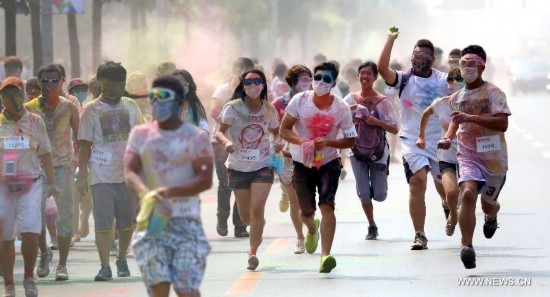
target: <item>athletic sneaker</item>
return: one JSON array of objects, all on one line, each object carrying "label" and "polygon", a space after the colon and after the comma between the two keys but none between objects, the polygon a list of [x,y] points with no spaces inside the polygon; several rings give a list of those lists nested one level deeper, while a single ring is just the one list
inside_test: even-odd
[{"label": "athletic sneaker", "polygon": [[281,195],[281,199],[279,202],[279,210],[282,212],[286,212],[289,208],[289,198],[287,194],[283,192],[282,197]]},{"label": "athletic sneaker", "polygon": [[429,248],[427,246],[428,240],[426,237],[424,232],[416,232],[415,236],[415,240],[411,247],[411,250],[421,250]]},{"label": "athletic sneaker", "polygon": [[316,230],[315,234],[311,234],[307,232],[305,240],[305,249],[309,254],[313,254],[316,250],[318,246],[319,236],[319,232],[320,220],[316,218],[315,220],[315,224]]},{"label": "athletic sneaker", "polygon": [[6,297],[15,297],[16,292],[15,287],[14,285],[9,285],[4,287],[4,292],[3,296]]},{"label": "athletic sneaker", "polygon": [[249,233],[246,229],[246,227],[235,227],[234,234],[235,237],[240,238],[244,238],[249,237]]},{"label": "athletic sneaker", "polygon": [[39,265],[37,269],[37,276],[41,278],[43,278],[49,275],[50,271],[49,265],[52,261],[53,257],[53,253],[50,249],[45,253],[40,255]]},{"label": "athletic sneaker", "polygon": [[130,276],[130,272],[127,264],[127,260],[125,258],[123,259],[118,259],[116,260],[117,274],[118,277],[128,277]]},{"label": "athletic sneaker", "polygon": [[326,256],[322,256],[321,259],[320,268],[319,272],[322,273],[329,273],[337,266],[336,261],[334,257],[330,255]]},{"label": "athletic sneaker", "polygon": [[259,263],[259,260],[256,255],[254,255],[249,252],[248,253],[248,265],[247,269],[250,270],[254,270],[258,267]]},{"label": "athletic sneaker", "polygon": [[33,277],[29,277],[24,279],[23,284],[25,291],[25,296],[28,297],[34,297],[38,296],[38,290],[36,285],[35,280]]},{"label": "athletic sneaker", "polygon": [[55,280],[58,281],[64,281],[69,279],[67,269],[65,265],[58,265],[56,268],[56,273]]},{"label": "athletic sneaker", "polygon": [[112,280],[112,273],[111,269],[109,265],[101,265],[101,268],[97,275],[95,277],[94,281],[108,281]]},{"label": "athletic sneaker", "polygon": [[50,242],[49,246],[50,250],[58,250],[58,243],[56,242],[52,242],[54,241]]},{"label": "athletic sneaker", "polygon": [[471,269],[476,268],[476,255],[474,250],[472,246],[464,246],[462,250],[460,256],[465,268],[467,269]]},{"label": "athletic sneaker", "polygon": [[452,236],[454,233],[456,225],[456,224],[457,223],[453,224],[449,222],[451,221],[447,220],[445,228],[446,235],[448,236]]},{"label": "athletic sneaker", "polygon": [[224,237],[228,235],[228,231],[227,220],[225,223],[219,220],[216,226],[216,230],[219,235]]},{"label": "athletic sneaker", "polygon": [[492,221],[488,221],[486,217],[485,218],[485,222],[483,228],[483,232],[486,238],[490,239],[491,238],[492,238],[496,231],[498,227],[497,219],[496,218]]},{"label": "athletic sneaker", "polygon": [[368,233],[365,238],[367,240],[376,240],[378,235],[378,230],[377,226],[373,225],[375,226],[369,226],[368,229]]},{"label": "athletic sneaker", "polygon": [[298,239],[295,246],[294,253],[295,254],[303,254],[305,252],[305,248],[304,241],[303,239]]}]

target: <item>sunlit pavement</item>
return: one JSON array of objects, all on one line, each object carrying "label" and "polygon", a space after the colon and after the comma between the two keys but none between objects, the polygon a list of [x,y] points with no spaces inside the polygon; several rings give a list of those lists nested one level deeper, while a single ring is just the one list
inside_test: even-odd
[{"label": "sunlit pavement", "polygon": [[[550,283],[550,235],[548,231],[550,224],[550,203],[546,189],[550,181],[547,174],[550,163],[550,136],[549,132],[550,97],[546,94],[537,94],[509,99],[513,115],[507,135],[510,159],[507,180],[499,199],[502,205],[499,221],[500,227],[492,239],[485,239],[482,232],[483,216],[479,207],[474,245],[477,253],[477,269],[465,270],[460,260],[460,231],[458,226],[453,237],[446,236],[444,230],[444,215],[433,185],[429,185],[426,201],[427,206],[426,233],[429,240],[429,250],[410,251],[414,233],[408,211],[408,190],[401,164],[391,163],[388,199],[382,203],[375,203],[375,216],[380,233],[378,241],[366,241],[367,224],[355,191],[355,183],[351,169],[347,163],[348,176],[340,184],[336,200],[337,229],[332,252],[337,261],[337,267],[329,274],[319,274],[320,246],[315,254],[293,255],[295,236],[288,212],[281,213],[278,207],[281,191],[278,182],[274,185],[266,206],[267,224],[264,233],[264,240],[258,254],[260,264],[256,272],[246,271],[247,261],[248,239],[235,239],[230,221],[229,235],[221,238],[216,232],[216,194],[215,187],[202,195],[202,218],[212,249],[201,290],[203,296],[500,296],[547,296]],[[58,257],[55,253],[51,275],[37,281],[41,296],[147,296],[132,254],[128,257],[132,277],[99,283],[92,281],[100,266],[92,235],[71,249],[68,264],[70,280],[65,282],[54,282],[54,270]],[[23,297],[22,278],[22,259],[18,253],[16,267],[17,295]],[[116,276],[115,260],[112,256],[111,266]]]}]

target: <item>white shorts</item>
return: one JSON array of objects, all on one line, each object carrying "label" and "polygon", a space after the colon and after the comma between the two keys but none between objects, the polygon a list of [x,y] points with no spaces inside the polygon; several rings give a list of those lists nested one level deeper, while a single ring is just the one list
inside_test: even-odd
[{"label": "white shorts", "polygon": [[459,175],[458,182],[459,184],[466,181],[476,181],[482,184],[478,190],[478,195],[481,194],[481,199],[492,205],[496,204],[500,192],[506,181],[506,173],[490,173],[487,169],[468,159],[459,159],[458,174]]},{"label": "white shorts", "polygon": [[413,175],[424,167],[428,166],[430,172],[434,180],[439,183],[442,183],[439,168],[439,163],[437,160],[437,150],[431,149],[421,149],[416,146],[416,142],[406,138],[401,137],[401,146],[403,158],[403,163],[406,177],[408,183]]},{"label": "white shorts", "polygon": [[23,233],[32,233],[41,234],[42,224],[41,206],[42,186],[42,179],[40,178],[32,184],[28,192],[16,198],[7,198],[0,190],[0,197],[3,214],[0,216],[3,220],[3,228],[2,232],[3,236],[3,240],[7,241],[16,239],[16,234]]}]

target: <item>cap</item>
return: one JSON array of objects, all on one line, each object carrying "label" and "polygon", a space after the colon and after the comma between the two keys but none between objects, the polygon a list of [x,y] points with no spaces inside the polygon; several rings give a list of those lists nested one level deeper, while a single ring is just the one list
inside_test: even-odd
[{"label": "cap", "polygon": [[23,82],[20,78],[11,76],[12,77],[7,77],[7,78],[3,80],[0,86],[0,91],[1,91],[7,87],[10,86],[14,86],[18,88],[18,89],[22,91],[24,90],[24,86]]},{"label": "cap", "polygon": [[88,86],[88,84],[83,81],[83,80],[79,78],[75,78],[70,81],[68,87],[68,91],[71,91],[74,87],[79,86]]}]

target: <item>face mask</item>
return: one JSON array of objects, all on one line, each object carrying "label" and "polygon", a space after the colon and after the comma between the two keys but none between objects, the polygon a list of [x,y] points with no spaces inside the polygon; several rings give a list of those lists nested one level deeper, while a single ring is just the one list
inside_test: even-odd
[{"label": "face mask", "polygon": [[416,73],[426,73],[431,68],[431,64],[429,60],[425,59],[411,59],[413,71]]},{"label": "face mask", "polygon": [[299,80],[296,85],[295,88],[297,92],[303,92],[309,90],[310,90],[311,86],[311,82],[304,82]]},{"label": "face mask", "polygon": [[174,101],[160,102],[154,102],[152,105],[152,114],[153,118],[159,122],[164,122],[171,119],[179,118],[180,103],[175,100]]},{"label": "face mask", "polygon": [[77,97],[77,98],[81,104],[82,103],[87,99],[87,92],[85,91],[74,92],[75,97]]},{"label": "face mask", "polygon": [[314,81],[312,85],[314,91],[317,96],[322,96],[330,92],[331,86],[333,85],[324,82],[322,81]]},{"label": "face mask", "polygon": [[464,67],[460,69],[461,71],[461,75],[467,83],[471,83],[475,81],[479,76],[477,67]]},{"label": "face mask", "polygon": [[245,92],[248,98],[254,99],[259,98],[263,88],[263,85],[257,85],[259,86],[253,85],[249,86],[245,86]]},{"label": "face mask", "polygon": [[189,92],[189,87],[184,87],[184,92],[183,97],[185,97]]}]

